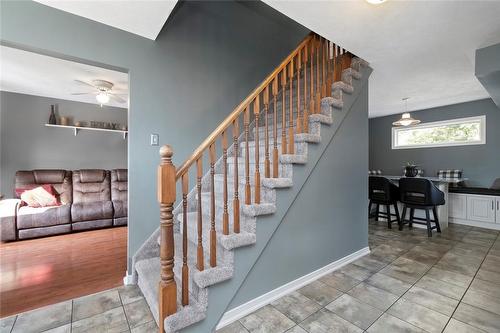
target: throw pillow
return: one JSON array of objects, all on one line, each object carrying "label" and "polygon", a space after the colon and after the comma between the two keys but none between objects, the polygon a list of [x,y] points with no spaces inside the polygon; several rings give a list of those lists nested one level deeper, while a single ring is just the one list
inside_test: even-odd
[{"label": "throw pillow", "polygon": [[57,198],[51,185],[43,185],[33,189],[24,191],[21,195],[21,200],[25,202],[30,207],[44,207],[55,206],[59,205]]}]

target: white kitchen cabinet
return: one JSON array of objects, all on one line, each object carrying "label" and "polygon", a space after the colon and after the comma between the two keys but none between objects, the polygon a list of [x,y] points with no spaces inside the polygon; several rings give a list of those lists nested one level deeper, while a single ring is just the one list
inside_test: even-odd
[{"label": "white kitchen cabinet", "polygon": [[467,219],[467,195],[465,194],[449,193],[448,197],[449,207],[449,217],[452,218]]},{"label": "white kitchen cabinet", "polygon": [[473,195],[467,195],[467,219],[469,220],[482,222],[495,223],[496,219],[496,206],[497,198],[493,196]]},{"label": "white kitchen cabinet", "polygon": [[496,200],[496,223],[500,224],[500,197],[497,197]]}]

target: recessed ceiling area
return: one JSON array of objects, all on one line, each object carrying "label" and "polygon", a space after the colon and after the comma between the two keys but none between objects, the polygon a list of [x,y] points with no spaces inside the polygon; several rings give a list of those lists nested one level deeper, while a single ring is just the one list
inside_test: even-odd
[{"label": "recessed ceiling area", "polygon": [[500,1],[396,1],[390,0],[374,6],[363,0],[349,1],[294,1],[262,0],[272,7],[307,27],[368,61],[374,70],[370,79],[369,94],[369,117],[377,117],[402,112],[404,105],[401,99],[408,96],[408,110],[417,110],[490,97],[474,75],[475,53],[476,49],[500,42]]},{"label": "recessed ceiling area", "polygon": [[58,0],[33,0],[42,4],[102,23],[149,39],[155,40],[176,4],[177,0],[83,0],[78,1]]},{"label": "recessed ceiling area", "polygon": [[[105,80],[114,84],[111,92],[124,99],[124,104],[111,99],[107,105],[128,109],[128,74],[97,67],[38,54],[4,46],[0,46],[1,61],[0,76],[0,90],[19,93],[75,101],[94,104],[99,104],[96,99],[97,89],[74,80],[90,83],[94,80]],[[76,93],[86,93],[90,94],[72,95]]]}]

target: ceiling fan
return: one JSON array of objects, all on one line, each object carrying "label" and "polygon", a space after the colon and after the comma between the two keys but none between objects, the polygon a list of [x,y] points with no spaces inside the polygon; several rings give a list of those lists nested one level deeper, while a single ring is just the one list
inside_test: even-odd
[{"label": "ceiling fan", "polygon": [[79,80],[75,80],[77,83],[94,88],[95,90],[94,92],[90,92],[72,93],[72,95],[80,95],[95,94],[96,100],[102,105],[107,103],[111,100],[115,101],[119,103],[126,103],[126,100],[122,98],[115,93],[111,92],[112,88],[113,88],[114,84],[108,81],[104,80],[100,80],[96,79],[97,80],[93,80],[89,83]]}]

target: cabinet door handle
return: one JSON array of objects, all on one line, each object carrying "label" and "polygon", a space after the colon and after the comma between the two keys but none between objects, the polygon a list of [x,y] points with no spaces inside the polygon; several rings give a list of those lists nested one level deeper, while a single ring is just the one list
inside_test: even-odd
[{"label": "cabinet door handle", "polygon": [[500,201],[497,201],[497,210],[500,210]]},{"label": "cabinet door handle", "polygon": [[492,210],[494,210],[494,201],[492,199]]}]

